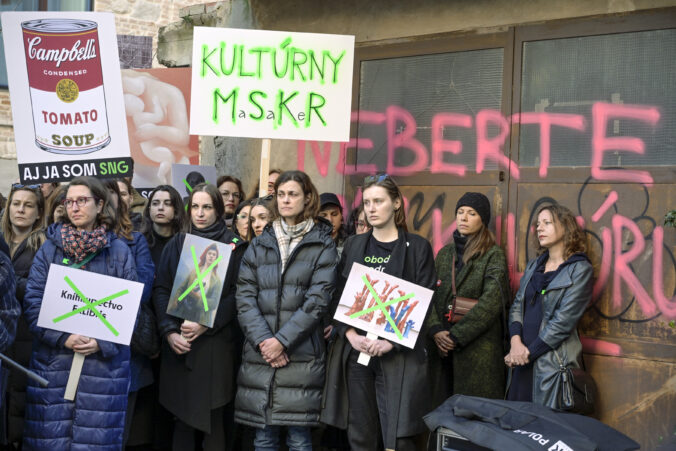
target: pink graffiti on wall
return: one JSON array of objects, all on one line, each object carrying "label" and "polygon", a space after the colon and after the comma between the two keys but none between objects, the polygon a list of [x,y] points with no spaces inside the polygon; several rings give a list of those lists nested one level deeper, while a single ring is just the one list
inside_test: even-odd
[{"label": "pink graffiti on wall", "polygon": [[[606,153],[618,151],[645,154],[645,143],[641,138],[626,136],[607,136],[608,122],[618,119],[638,121],[655,127],[660,119],[659,109],[651,106],[614,104],[598,102],[591,107],[591,120],[587,121],[582,115],[539,112],[518,113],[506,118],[499,111],[489,110],[480,111],[473,117],[467,114],[440,112],[433,116],[430,129],[430,150],[417,138],[418,128],[415,118],[406,110],[397,106],[389,106],[384,112],[360,111],[352,113],[352,121],[376,127],[384,127],[387,153],[385,172],[395,176],[407,176],[426,171],[460,177],[467,175],[467,165],[448,161],[466,151],[461,141],[445,138],[445,133],[454,128],[467,130],[474,127],[476,136],[475,163],[476,173],[484,173],[487,162],[492,162],[518,180],[520,176],[520,168],[504,151],[512,124],[539,127],[539,178],[547,177],[550,161],[552,127],[561,127],[573,133],[583,132],[591,125],[590,160],[591,176],[594,180],[622,183],[637,183],[649,187],[654,183],[649,171],[618,169],[603,169],[603,158]],[[634,298],[643,315],[650,318],[659,313],[668,319],[676,319],[676,296],[671,297],[664,292],[665,277],[674,278],[665,273],[664,230],[657,225],[652,232],[652,272],[651,295],[639,278],[632,266],[648,249],[645,238],[636,222],[630,218],[619,214],[610,216],[611,227],[601,227],[599,242],[601,249],[599,268],[593,291],[594,301],[598,300],[606,288],[611,288],[612,309],[620,309],[626,299]],[[509,212],[504,218],[496,218],[497,237],[506,236],[505,248],[512,289],[517,290],[521,274],[517,269],[518,233],[515,215]],[[373,174],[383,169],[372,163],[346,164],[349,149],[359,148],[361,153],[374,150],[374,142],[368,137],[358,137],[340,145],[335,171],[343,175]],[[321,177],[329,175],[333,145],[329,143],[299,141],[297,149],[297,167],[304,171],[306,164],[306,152],[308,146]],[[431,241],[435,254],[450,240],[455,229],[455,222],[443,228],[443,209],[434,207],[429,218]],[[597,223],[618,201],[619,195],[614,190],[609,192],[604,201],[590,217],[590,224]],[[396,164],[400,152],[408,152],[413,157],[406,166]],[[583,229],[588,222],[581,216],[577,217],[578,222]],[[362,199],[359,191],[352,205],[353,209]],[[489,130],[499,130],[489,135]],[[625,241],[631,244],[625,249]],[[404,202],[408,209],[408,198]]]}]

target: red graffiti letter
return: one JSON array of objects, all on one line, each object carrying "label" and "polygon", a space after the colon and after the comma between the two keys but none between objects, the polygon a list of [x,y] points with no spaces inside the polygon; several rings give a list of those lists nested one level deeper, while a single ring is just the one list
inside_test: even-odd
[{"label": "red graffiti letter", "polygon": [[591,174],[596,180],[626,181],[644,184],[648,186],[653,183],[653,179],[649,172],[636,170],[602,170],[604,152],[620,150],[641,154],[645,154],[645,144],[642,139],[634,137],[606,137],[608,122],[611,118],[622,118],[639,120],[654,126],[659,120],[660,114],[657,108],[633,105],[621,105],[598,102],[592,106],[593,126]]},{"label": "red graffiti letter", "polygon": [[[495,161],[500,165],[505,167],[513,175],[515,179],[519,179],[520,172],[518,166],[503,153],[501,148],[505,143],[506,139],[509,134],[509,124],[499,111],[492,110],[483,110],[477,114],[476,119],[477,147],[477,153],[476,170],[477,174],[483,173],[485,161],[489,159]],[[488,127],[489,123],[498,126],[500,130],[499,134],[492,138],[488,138]]]},{"label": "red graffiti letter", "polygon": [[446,173],[464,176],[466,169],[466,165],[444,163],[443,158],[444,153],[447,152],[457,155],[461,153],[462,149],[462,143],[457,140],[444,140],[444,127],[453,126],[468,128],[472,127],[472,119],[469,115],[453,113],[438,113],[433,117],[431,125],[432,131],[432,160],[430,168],[430,173]]},{"label": "red graffiti letter", "polygon": [[527,113],[514,114],[511,119],[515,122],[519,122],[522,124],[540,124],[540,162],[539,175],[542,179],[547,176],[547,172],[550,162],[551,138],[551,126],[553,125],[584,131],[585,127],[585,120],[582,115],[568,114],[560,114],[541,112],[525,112]]},{"label": "red graffiti letter", "polygon": [[[359,151],[369,150],[373,149],[373,141],[369,138],[352,138],[348,143],[340,143],[340,151],[338,161],[336,165],[336,169],[339,173],[347,175],[362,174],[375,174],[377,171],[377,166],[374,164],[363,164],[347,165],[347,149],[355,148]],[[351,115],[351,122],[354,123],[358,122],[360,125],[369,124],[381,124],[385,122],[386,118],[384,113],[379,113],[371,111],[353,111]]]},{"label": "red graffiti letter", "polygon": [[[414,138],[417,130],[416,122],[412,115],[406,110],[397,106],[391,106],[386,109],[387,125],[387,141],[388,145],[387,172],[391,175],[399,175],[404,176],[413,174],[424,170],[428,164],[428,155],[427,150],[421,142]],[[396,149],[402,147],[407,148],[415,153],[415,159],[412,164],[405,167],[395,166],[395,155]],[[396,133],[397,122],[404,122],[404,130],[400,133]]]},{"label": "red graffiti letter", "polygon": [[[645,240],[638,226],[630,219],[621,215],[615,214],[612,219],[612,225],[614,237],[615,269],[613,276],[613,303],[615,308],[619,308],[622,304],[622,296],[621,283],[623,279],[627,285],[631,292],[635,297],[644,314],[648,316],[653,316],[656,312],[656,308],[650,297],[628,264],[633,261],[643,252],[645,245]],[[628,229],[633,236],[633,246],[625,253],[622,252],[623,243],[622,236],[623,227]]]},{"label": "red graffiti letter", "polygon": [[658,308],[667,319],[676,319],[676,297],[669,298],[664,295],[663,278],[663,239],[664,231],[661,226],[656,226],[653,232],[653,264],[652,268],[653,274],[653,295]]}]

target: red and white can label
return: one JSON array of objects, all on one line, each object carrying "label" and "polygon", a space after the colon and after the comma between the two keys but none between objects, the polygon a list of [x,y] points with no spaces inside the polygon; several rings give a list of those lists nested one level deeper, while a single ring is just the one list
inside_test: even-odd
[{"label": "red and white can label", "polygon": [[110,139],[102,72],[97,23],[89,20],[61,19],[50,18],[22,22],[22,26],[36,143],[43,150],[62,154],[87,154],[98,150],[110,144]]}]

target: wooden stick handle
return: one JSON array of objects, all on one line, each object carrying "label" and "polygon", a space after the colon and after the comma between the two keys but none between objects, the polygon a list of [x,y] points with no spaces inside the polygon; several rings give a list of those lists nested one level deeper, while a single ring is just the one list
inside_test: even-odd
[{"label": "wooden stick handle", "polygon": [[[367,366],[369,363],[371,357],[368,353],[360,352],[357,362],[362,365]],[[377,340],[379,336],[371,332],[368,332],[366,336],[369,340]]]},{"label": "wooden stick handle", "polygon": [[261,157],[260,166],[259,181],[259,197],[263,197],[267,196],[268,192],[268,188],[267,188],[269,176],[270,157],[271,143],[271,139],[267,138],[262,140]]},{"label": "wooden stick handle", "polygon": [[74,400],[78,385],[85,357],[83,354],[78,353],[74,353],[73,359],[65,392],[64,399],[71,401]]}]

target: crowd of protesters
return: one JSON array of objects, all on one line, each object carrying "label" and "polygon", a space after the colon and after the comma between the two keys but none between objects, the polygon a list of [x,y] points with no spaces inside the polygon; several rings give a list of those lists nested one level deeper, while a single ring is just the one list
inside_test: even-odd
[{"label": "crowd of protesters", "polygon": [[[428,240],[407,230],[404,199],[395,181],[385,174],[366,177],[361,187],[362,201],[348,214],[335,193],[319,193],[305,172],[271,170],[266,195],[260,197],[257,181],[248,197],[239,178],[224,174],[215,185],[198,183],[185,201],[173,186],[159,185],[143,201],[128,180],[103,180],[81,177],[64,184],[12,185],[0,222],[0,350],[50,382],[45,388],[22,374],[3,368],[0,444],[5,449],[61,450],[68,449],[278,450],[285,445],[290,449],[416,450],[426,429],[421,418],[453,394],[533,402],[558,408],[558,365],[578,365],[582,348],[575,328],[591,296],[593,271],[586,253],[585,238],[570,210],[557,204],[540,207],[533,226],[538,256],[528,263],[515,297],[510,293],[505,256],[489,228],[492,208],[486,195],[468,191],[456,201],[456,228],[451,241],[435,258]],[[144,289],[130,346],[43,328],[37,325],[50,265],[62,265],[143,283]],[[413,350],[382,338],[371,340],[364,331],[331,320],[354,262],[435,291],[423,329]],[[211,327],[169,315],[167,309],[187,233],[226,244],[232,249],[222,287],[219,306]],[[74,352],[87,356],[74,401],[63,399]],[[463,317],[454,317],[453,305],[460,296],[478,301]],[[371,357],[367,365],[357,362],[362,352]]]}]

